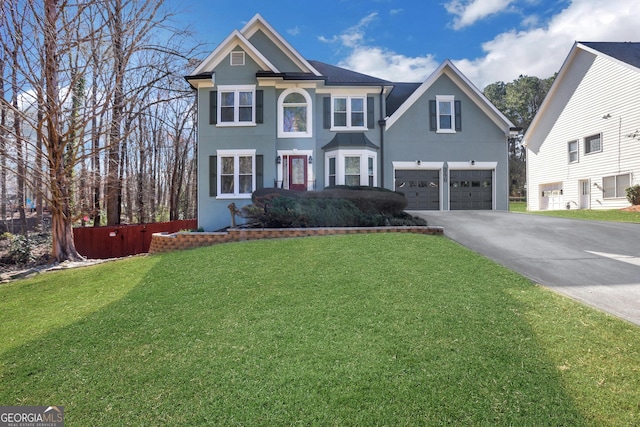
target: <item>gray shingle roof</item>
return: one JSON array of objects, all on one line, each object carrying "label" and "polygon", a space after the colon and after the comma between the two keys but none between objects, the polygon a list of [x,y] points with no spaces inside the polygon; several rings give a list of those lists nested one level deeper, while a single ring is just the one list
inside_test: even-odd
[{"label": "gray shingle roof", "polygon": [[387,116],[392,115],[404,102],[422,83],[393,83],[394,87],[387,97],[386,104],[386,112]]},{"label": "gray shingle roof", "polygon": [[638,68],[640,68],[640,43],[634,42],[579,42],[582,44],[593,49]]},{"label": "gray shingle roof", "polygon": [[341,133],[339,131],[329,143],[322,147],[323,150],[327,150],[337,148],[368,147],[378,149],[379,147],[377,146],[368,139],[365,134],[360,132],[356,133]]},{"label": "gray shingle roof", "polygon": [[311,60],[307,61],[319,72],[326,77],[326,85],[388,85],[392,83],[385,80],[359,73],[318,61]]}]

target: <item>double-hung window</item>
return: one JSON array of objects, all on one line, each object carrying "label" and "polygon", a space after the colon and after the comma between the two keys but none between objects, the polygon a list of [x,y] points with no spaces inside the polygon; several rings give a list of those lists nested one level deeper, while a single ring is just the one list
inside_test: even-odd
[{"label": "double-hung window", "polygon": [[437,118],[437,132],[455,132],[454,125],[454,96],[436,96]]},{"label": "double-hung window", "polygon": [[219,198],[249,198],[256,187],[256,173],[255,150],[217,150],[217,156],[218,186],[217,193]]},{"label": "double-hung window", "polygon": [[437,95],[435,99],[429,100],[429,129],[438,133],[451,134],[462,131],[462,115],[461,102],[460,100],[456,100],[454,95]]},{"label": "double-hung window", "polygon": [[626,197],[626,190],[631,184],[630,174],[622,174],[603,178],[604,198],[622,198]]},{"label": "double-hung window", "polygon": [[594,135],[588,136],[584,138],[584,148],[585,154],[588,154],[602,151],[602,143],[601,134]]},{"label": "double-hung window", "polygon": [[578,140],[568,141],[568,161],[569,163],[573,163],[578,162]]},{"label": "double-hung window", "polygon": [[366,97],[362,96],[336,96],[332,98],[332,128],[348,128],[367,129],[366,115]]},{"label": "double-hung window", "polygon": [[248,85],[246,86],[219,86],[218,91],[218,113],[217,122],[219,126],[242,126],[255,124],[255,86]]}]

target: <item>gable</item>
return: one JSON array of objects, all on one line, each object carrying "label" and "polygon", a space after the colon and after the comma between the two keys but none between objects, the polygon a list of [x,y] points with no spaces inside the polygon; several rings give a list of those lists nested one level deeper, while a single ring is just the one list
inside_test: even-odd
[{"label": "gable", "polygon": [[[411,93],[389,117],[387,120],[387,130],[391,127],[410,109],[431,90],[436,83],[439,85],[444,81],[450,82],[447,89],[443,88],[439,90],[459,91],[467,96],[476,106],[508,136],[513,125],[474,85],[448,60],[440,65],[416,90]],[[402,90],[405,97],[410,87],[405,86]],[[452,93],[438,93],[441,95],[448,95]],[[399,99],[394,99],[394,103],[399,103]],[[441,80],[442,76],[446,76],[446,80]]]},{"label": "gable", "polygon": [[301,67],[299,63],[294,62],[288,54],[275,44],[273,40],[268,37],[262,30],[257,30],[249,39],[250,43],[254,46],[264,55],[282,72],[306,72],[306,70]]},{"label": "gable", "polygon": [[528,129],[523,139],[523,143],[532,152],[537,153],[542,144],[571,99],[571,98],[591,68],[596,58],[595,54],[581,50],[575,50],[570,54],[565,66],[562,67],[540,108]]},{"label": "gable", "polygon": [[[257,13],[245,26],[240,32],[250,40],[259,32],[284,55],[302,72],[315,74],[316,76],[320,75],[308,61],[301,55],[265,20]],[[286,68],[285,71],[291,71]]]},{"label": "gable", "polygon": [[227,59],[231,52],[240,48],[258,64],[261,69],[270,71],[275,73],[279,72],[278,68],[249,41],[239,32],[235,30],[193,71],[192,75],[200,75],[208,72],[212,72],[223,60]]}]

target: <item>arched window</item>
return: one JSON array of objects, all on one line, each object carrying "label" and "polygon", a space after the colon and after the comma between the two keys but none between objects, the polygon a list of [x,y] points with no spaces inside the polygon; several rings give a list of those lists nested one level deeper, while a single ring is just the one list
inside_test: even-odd
[{"label": "arched window", "polygon": [[309,95],[306,91],[298,89],[288,89],[281,94],[278,100],[279,113],[278,126],[278,136],[282,138],[293,137],[312,137],[312,120],[311,99]]}]

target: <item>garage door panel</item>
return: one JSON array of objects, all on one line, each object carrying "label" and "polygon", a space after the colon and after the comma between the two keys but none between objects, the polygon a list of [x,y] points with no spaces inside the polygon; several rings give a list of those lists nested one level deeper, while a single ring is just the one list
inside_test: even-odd
[{"label": "garage door panel", "polygon": [[491,210],[493,207],[493,193],[492,170],[454,170],[450,172],[450,210]]},{"label": "garage door panel", "polygon": [[396,170],[395,175],[395,190],[403,193],[408,201],[407,210],[440,210],[440,188],[439,184],[440,174],[438,170]]}]

